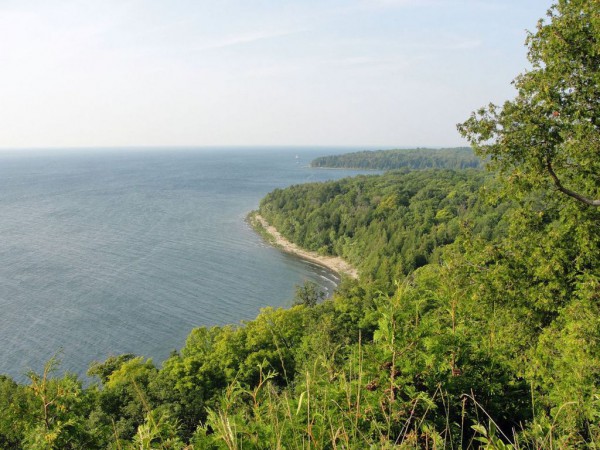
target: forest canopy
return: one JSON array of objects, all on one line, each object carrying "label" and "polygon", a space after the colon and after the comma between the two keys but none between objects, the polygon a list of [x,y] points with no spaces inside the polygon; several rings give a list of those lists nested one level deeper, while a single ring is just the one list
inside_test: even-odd
[{"label": "forest canopy", "polygon": [[503,218],[509,203],[494,208],[487,204],[480,191],[487,177],[484,172],[472,170],[457,171],[445,170],[392,171],[379,176],[361,176],[328,183],[298,185],[273,191],[261,201],[259,212],[287,238],[307,249],[326,255],[341,256],[356,266],[365,280],[376,281],[383,288],[392,286],[392,282],[431,262],[440,262],[443,247],[455,241],[466,229],[486,239],[491,239],[507,230]]}]

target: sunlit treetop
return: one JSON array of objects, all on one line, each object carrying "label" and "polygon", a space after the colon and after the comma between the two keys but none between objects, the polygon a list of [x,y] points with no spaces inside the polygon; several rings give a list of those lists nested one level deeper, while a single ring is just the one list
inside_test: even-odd
[{"label": "sunlit treetop", "polygon": [[559,0],[547,13],[548,19],[539,21],[536,30],[527,36],[528,56],[532,68],[513,80],[518,93],[515,99],[508,101],[501,107],[492,104],[477,111],[465,122],[458,125],[460,133],[468,139],[478,154],[490,158],[490,166],[500,172],[511,185],[527,189],[552,187],[556,191],[583,204],[595,207],[600,207],[600,0]]}]

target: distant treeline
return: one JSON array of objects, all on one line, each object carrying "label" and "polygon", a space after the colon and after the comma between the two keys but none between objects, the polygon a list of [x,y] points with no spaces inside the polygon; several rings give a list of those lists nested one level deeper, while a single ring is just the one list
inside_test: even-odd
[{"label": "distant treeline", "polygon": [[381,170],[390,170],[403,168],[416,169],[454,169],[477,168],[481,167],[481,160],[474,155],[471,149],[467,147],[433,149],[427,148],[363,151],[338,155],[325,156],[317,158],[311,162],[311,167],[346,168],[351,168]]}]

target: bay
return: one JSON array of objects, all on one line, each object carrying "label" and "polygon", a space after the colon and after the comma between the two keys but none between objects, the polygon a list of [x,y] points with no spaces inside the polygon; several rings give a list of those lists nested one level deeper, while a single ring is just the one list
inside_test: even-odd
[{"label": "bay", "polygon": [[129,149],[6,151],[0,154],[0,372],[21,380],[28,369],[40,371],[45,361],[58,352],[62,370],[84,374],[92,360],[103,360],[111,354],[132,353],[152,357],[157,364],[183,345],[192,327],[234,324],[254,318],[263,306],[289,306],[296,286],[309,279],[331,292],[338,281],[332,273],[316,265],[285,254],[265,244],[246,224],[244,218],[270,190],[293,184],[342,178],[360,171],[311,169],[306,166],[315,157],[349,150],[336,148],[191,148]]}]

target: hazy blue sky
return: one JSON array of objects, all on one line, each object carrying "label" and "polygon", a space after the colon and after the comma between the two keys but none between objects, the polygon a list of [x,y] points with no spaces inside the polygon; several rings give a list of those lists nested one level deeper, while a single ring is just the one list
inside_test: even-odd
[{"label": "hazy blue sky", "polygon": [[173,0],[95,1],[0,0],[0,147],[159,145],[261,145],[444,146],[463,144],[454,126],[473,110],[491,101],[500,102],[513,96],[512,79],[527,67],[525,37],[551,4],[550,0]]}]

